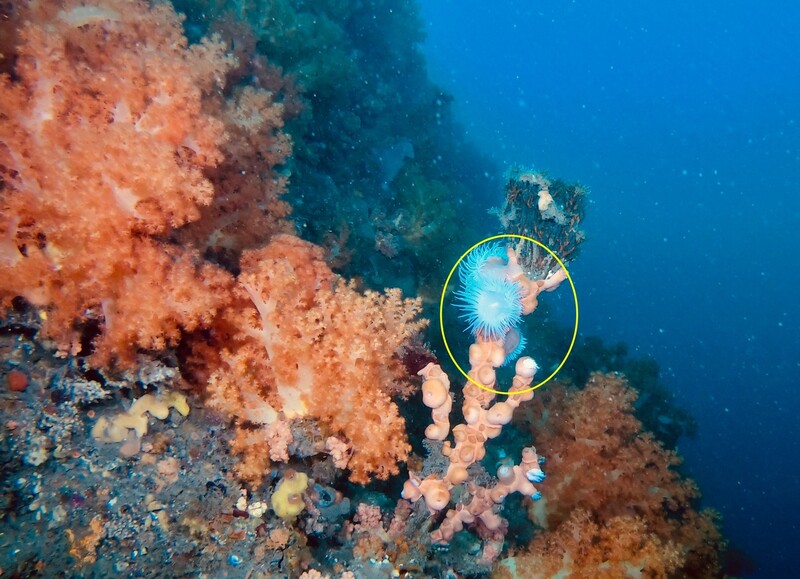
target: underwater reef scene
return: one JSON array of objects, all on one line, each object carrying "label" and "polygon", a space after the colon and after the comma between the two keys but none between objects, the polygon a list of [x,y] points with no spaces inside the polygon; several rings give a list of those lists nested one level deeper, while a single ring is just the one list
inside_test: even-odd
[{"label": "underwater reef scene", "polygon": [[[567,269],[591,231],[586,187],[521,167],[504,174],[471,145],[450,111],[453,98],[430,82],[421,53],[422,25],[415,4],[390,0],[368,2],[60,0],[3,4],[0,25],[0,451],[0,576],[23,577],[712,577],[725,577],[726,545],[718,515],[701,504],[699,488],[681,473],[677,442],[696,428],[693,417],[672,402],[653,360],[629,358],[627,347],[572,333],[555,319],[553,295],[571,292]],[[449,348],[468,378],[450,360],[438,325],[441,296]],[[537,387],[570,348],[573,353],[554,379]]]}]

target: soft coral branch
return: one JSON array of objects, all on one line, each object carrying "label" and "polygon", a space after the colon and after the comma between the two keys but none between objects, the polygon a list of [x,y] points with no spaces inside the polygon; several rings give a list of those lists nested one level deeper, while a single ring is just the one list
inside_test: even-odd
[{"label": "soft coral branch", "polygon": [[66,351],[80,350],[75,324],[91,314],[102,321],[102,332],[96,342],[95,361],[108,362],[114,354],[121,362],[130,361],[136,348],[158,348],[175,341],[183,329],[193,329],[208,322],[230,282],[228,275],[201,263],[196,255],[168,246],[154,238],[199,217],[199,207],[212,201],[213,187],[202,171],[222,161],[220,146],[225,139],[223,124],[204,111],[204,95],[219,87],[232,61],[219,41],[212,39],[188,48],[179,17],[167,3],[154,6],[130,0],[105,0],[92,5],[72,1],[28,5],[16,52],[15,78],[0,76],[0,176],[4,184],[0,193],[4,238],[0,263],[0,297],[6,305],[17,294],[46,310],[45,330]]},{"label": "soft coral branch", "polygon": [[[210,404],[239,420],[239,425],[259,425],[262,430],[282,415],[287,418],[310,417],[317,420],[327,435],[343,435],[354,450],[348,464],[353,482],[365,483],[374,477],[382,479],[398,472],[398,463],[406,458],[410,449],[405,436],[405,424],[390,396],[397,382],[403,380],[405,371],[397,356],[424,324],[416,319],[421,307],[417,300],[403,300],[397,290],[387,290],[387,294],[357,292],[353,284],[337,280],[324,261],[321,249],[291,236],[277,235],[266,248],[244,253],[239,281],[252,305],[233,308],[229,313],[240,330],[223,354],[223,365],[210,379]],[[262,432],[262,454],[268,454],[268,437]],[[242,472],[252,473],[252,469],[243,466]]]},{"label": "soft coral branch", "polygon": [[626,568],[647,576],[718,576],[720,568],[719,554],[724,545],[714,513],[709,510],[696,510],[699,491],[693,482],[684,478],[676,468],[681,462],[677,454],[664,448],[651,434],[642,431],[642,425],[632,412],[637,394],[620,375],[594,373],[584,389],[579,390],[556,384],[545,389],[528,408],[528,422],[539,443],[548,449],[548,481],[541,500],[529,506],[530,516],[543,530],[531,544],[528,552],[506,561],[503,566],[516,569],[515,577],[551,576],[570,572],[579,577],[620,576]]}]

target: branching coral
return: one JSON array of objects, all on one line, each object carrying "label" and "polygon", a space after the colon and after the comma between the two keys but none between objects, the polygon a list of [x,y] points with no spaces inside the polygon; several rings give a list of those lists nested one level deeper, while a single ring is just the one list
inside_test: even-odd
[{"label": "branching coral", "polygon": [[[534,394],[528,390],[537,369],[534,361],[527,356],[517,361],[509,398],[503,402],[494,402],[495,395],[469,382],[464,386],[463,423],[452,428],[455,445],[446,440],[440,451],[450,460],[445,472],[429,474],[424,479],[412,472],[403,487],[402,497],[415,503],[421,499],[432,515],[449,507],[454,487],[465,483],[471,499],[467,502],[458,502],[454,508],[447,511],[441,524],[430,536],[432,543],[446,544],[466,525],[474,525],[481,536],[489,541],[484,545],[484,554],[490,562],[500,552],[493,545],[501,545],[507,524],[497,511],[509,494],[518,493],[537,499],[541,496],[532,483],[544,481],[545,476],[539,465],[539,458],[533,447],[524,448],[520,465],[502,464],[497,470],[498,483],[490,488],[480,486],[471,481],[468,468],[485,457],[485,442],[500,435],[504,425],[508,424],[519,405],[532,399]],[[426,430],[426,436],[433,440],[445,440],[450,433],[449,414],[452,403],[449,391],[449,380],[438,365],[428,364],[419,374],[424,377],[423,390],[423,401],[432,411],[433,422]],[[501,365],[505,357],[502,342],[478,342],[470,349],[471,379],[481,379],[491,390],[496,387],[495,368]]]},{"label": "branching coral", "polygon": [[157,237],[199,217],[199,207],[212,201],[213,188],[202,172],[220,162],[224,125],[204,111],[204,96],[219,86],[232,62],[221,43],[212,38],[189,48],[182,34],[181,20],[169,5],[123,0],[106,0],[90,6],[82,2],[36,3],[26,7],[26,19],[17,48],[15,78],[0,76],[0,175],[3,185],[1,192],[0,298],[5,306],[18,294],[44,310],[46,332],[66,351],[78,352],[81,347],[75,325],[89,315],[102,320],[102,333],[96,340],[95,362],[108,362],[113,355],[130,364],[137,348],[161,348],[176,341],[182,329],[190,330],[209,322],[230,284],[229,276],[200,262],[195,254],[162,244]]},{"label": "branching coral", "polygon": [[[398,358],[408,340],[425,325],[416,319],[420,309],[419,301],[402,299],[398,290],[389,290],[384,294],[357,291],[354,284],[338,280],[324,262],[321,248],[287,235],[278,235],[266,248],[244,253],[239,279],[241,304],[228,313],[228,325],[238,329],[222,355],[222,365],[209,379],[210,404],[238,420],[239,436],[251,442],[235,447],[245,452],[241,473],[253,480],[259,480],[269,454],[265,426],[280,418],[312,417],[319,421],[327,435],[344,434],[354,452],[348,463],[351,481],[365,483],[374,477],[384,479],[398,472],[398,463],[406,458],[409,451],[403,422],[391,397],[406,372]],[[247,465],[252,459],[259,463],[254,470]]]},{"label": "branching coral", "polygon": [[447,511],[441,525],[429,536],[433,543],[446,544],[467,525],[472,525],[484,540],[482,562],[489,563],[501,552],[507,523],[497,512],[509,494],[518,493],[536,500],[541,496],[532,482],[541,483],[546,476],[539,466],[539,458],[534,447],[523,448],[521,464],[498,464],[496,485],[490,488],[476,484],[469,469],[485,457],[487,441],[499,437],[504,426],[511,422],[514,412],[521,404],[533,398],[532,382],[539,367],[532,358],[525,356],[516,360],[514,377],[506,401],[495,401],[497,391],[497,369],[520,354],[522,339],[516,327],[522,316],[533,312],[538,305],[537,296],[543,291],[554,291],[566,277],[565,272],[539,280],[528,278],[522,269],[512,248],[501,245],[485,245],[474,250],[460,266],[459,275],[462,284],[458,294],[476,340],[469,348],[470,379],[464,386],[462,411],[464,422],[452,428],[454,444],[446,440],[450,432],[449,414],[452,406],[449,390],[450,381],[440,367],[431,363],[418,373],[425,378],[422,389],[424,404],[432,409],[433,422],[424,432],[429,440],[445,441],[439,450],[450,461],[444,472],[432,472],[423,478],[412,471],[403,488],[402,497],[415,503],[421,499],[433,515],[449,507],[454,488],[465,483],[470,500],[460,499],[454,508]]}]

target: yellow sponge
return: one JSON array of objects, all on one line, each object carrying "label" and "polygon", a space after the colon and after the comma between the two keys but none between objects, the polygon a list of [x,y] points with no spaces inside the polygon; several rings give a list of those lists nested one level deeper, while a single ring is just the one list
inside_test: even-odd
[{"label": "yellow sponge", "polygon": [[146,412],[161,420],[165,420],[169,415],[170,408],[175,408],[181,415],[186,416],[189,412],[189,406],[184,395],[177,392],[171,391],[160,395],[147,394],[136,400],[128,411],[118,415],[111,420],[101,416],[92,430],[92,435],[96,440],[104,442],[122,442],[127,438],[129,430],[134,430],[137,438],[141,438],[148,431],[148,421]]},{"label": "yellow sponge", "polygon": [[290,469],[286,472],[284,477],[278,485],[271,499],[271,505],[277,516],[287,520],[292,520],[303,510],[305,505],[302,495],[308,487],[308,475]]}]

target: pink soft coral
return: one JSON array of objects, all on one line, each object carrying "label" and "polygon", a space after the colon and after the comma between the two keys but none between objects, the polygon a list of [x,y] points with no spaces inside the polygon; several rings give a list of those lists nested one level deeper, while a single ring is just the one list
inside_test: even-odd
[{"label": "pink soft coral", "polygon": [[208,323],[225,295],[231,278],[215,268],[202,264],[196,255],[157,240],[173,229],[199,217],[199,207],[212,201],[213,188],[202,172],[220,162],[224,133],[223,124],[204,111],[204,95],[219,87],[232,61],[215,38],[188,48],[180,19],[169,5],[127,0],[104,0],[94,5],[69,0],[26,5],[25,20],[16,49],[16,78],[0,77],[0,178],[4,184],[0,194],[0,298],[5,306],[17,294],[43,309],[46,331],[64,350],[76,352],[81,348],[76,323],[91,315],[102,322],[102,332],[96,341],[95,362],[130,361],[137,348],[161,348],[176,341],[181,331]]}]

